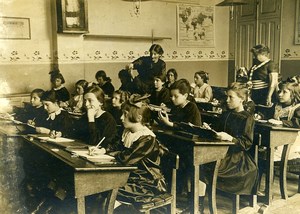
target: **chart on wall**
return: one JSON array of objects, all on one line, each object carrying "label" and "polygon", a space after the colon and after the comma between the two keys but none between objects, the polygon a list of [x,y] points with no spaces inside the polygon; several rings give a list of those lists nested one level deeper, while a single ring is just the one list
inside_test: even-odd
[{"label": "chart on wall", "polygon": [[214,6],[201,6],[181,4],[177,6],[177,30],[178,30],[177,34],[178,46],[181,47],[214,47]]}]

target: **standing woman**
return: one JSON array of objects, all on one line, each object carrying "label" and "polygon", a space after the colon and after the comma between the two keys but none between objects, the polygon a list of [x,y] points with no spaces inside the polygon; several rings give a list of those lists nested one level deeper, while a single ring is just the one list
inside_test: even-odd
[{"label": "standing woman", "polygon": [[269,54],[270,50],[267,46],[260,44],[255,46],[250,50],[253,54],[253,65],[250,70],[248,76],[249,76],[249,80],[252,84],[252,98],[255,104],[260,104],[270,106],[272,105],[272,99],[274,92],[277,88],[278,82],[278,68],[276,64],[269,58]]},{"label": "standing woman", "polygon": [[129,70],[136,69],[139,75],[134,78],[135,89],[135,93],[144,94],[148,93],[149,95],[154,89],[154,76],[160,76],[163,74],[165,77],[166,69],[166,64],[161,58],[164,52],[162,47],[158,44],[154,44],[149,48],[150,56],[143,56],[139,58],[133,62],[128,66]]}]

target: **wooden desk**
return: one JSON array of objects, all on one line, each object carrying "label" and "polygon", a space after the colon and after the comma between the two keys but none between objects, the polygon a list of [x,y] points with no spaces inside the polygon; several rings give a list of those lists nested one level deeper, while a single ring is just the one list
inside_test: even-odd
[{"label": "wooden desk", "polygon": [[72,185],[71,193],[77,200],[77,205],[78,213],[81,214],[85,213],[85,197],[90,195],[106,191],[110,191],[105,209],[105,213],[113,213],[114,205],[118,190],[118,188],[125,185],[129,176],[130,172],[137,168],[133,166],[125,166],[120,164],[100,165],[102,164],[97,165],[90,162],[79,157],[72,157],[71,153],[67,152],[62,148],[50,143],[40,142],[39,140],[33,139],[27,136],[24,136],[25,141],[30,145],[47,154],[54,158],[57,162],[64,166],[64,179],[67,178],[67,180],[61,181],[60,186],[64,187],[64,185],[68,186]]},{"label": "wooden desk", "polygon": [[[158,128],[154,128],[154,131],[157,136],[157,138],[173,152],[179,154],[179,156],[184,157],[179,159],[188,159],[189,166],[192,170],[191,174],[192,180],[192,193],[193,199],[191,203],[191,213],[199,213],[199,183],[200,173],[199,166],[202,164],[219,161],[224,158],[227,152],[229,146],[234,144],[231,142],[221,141],[210,139],[206,139],[196,138],[192,139],[178,135],[177,131],[167,130],[159,130]],[[210,209],[211,213],[216,213],[215,192],[213,192],[211,196],[210,205]],[[217,170],[216,168],[214,178],[214,183],[216,182]],[[215,191],[215,188],[212,188],[212,191]]]},{"label": "wooden desk", "polygon": [[288,198],[287,192],[286,181],[286,177],[287,163],[289,151],[292,144],[294,143],[300,129],[284,127],[282,126],[276,126],[266,123],[262,123],[256,122],[255,127],[255,133],[260,134],[261,136],[261,146],[265,146],[267,149],[267,156],[266,179],[266,202],[268,205],[272,203],[273,182],[274,174],[274,151],[275,147],[284,145],[284,149],[282,155],[280,169],[280,186],[281,196],[284,200]]}]

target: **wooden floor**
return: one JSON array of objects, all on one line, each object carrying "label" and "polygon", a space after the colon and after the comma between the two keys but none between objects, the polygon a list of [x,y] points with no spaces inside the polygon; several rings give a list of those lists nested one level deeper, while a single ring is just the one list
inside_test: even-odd
[{"label": "wooden floor", "polygon": [[[278,176],[276,176],[274,183],[273,203],[269,206],[267,206],[263,203],[261,198],[259,196],[257,205],[255,208],[247,207],[247,201],[241,199],[241,210],[238,212],[241,214],[254,214],[258,213],[263,214],[300,214],[300,193],[297,195],[298,183],[298,176],[290,174],[288,174],[288,190],[290,198],[287,200],[280,199],[280,194]],[[217,197],[217,202],[218,214],[231,214],[232,205],[230,199],[225,197],[218,194]],[[186,207],[187,202],[183,197],[179,196],[177,206],[177,214],[186,214],[190,213]],[[205,205],[205,214],[208,214],[209,212],[207,204],[208,203],[206,198]],[[261,190],[265,187],[262,183]]]}]

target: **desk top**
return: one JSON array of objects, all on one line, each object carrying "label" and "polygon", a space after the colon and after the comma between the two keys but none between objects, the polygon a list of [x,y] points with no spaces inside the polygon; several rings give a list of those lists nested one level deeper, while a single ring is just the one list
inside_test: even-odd
[{"label": "desk top", "polygon": [[193,134],[193,138],[187,137],[185,137],[192,134],[184,132],[179,132],[174,130],[168,129],[162,129],[157,127],[153,127],[153,130],[156,135],[161,136],[163,135],[172,138],[174,138],[182,140],[186,142],[189,142],[195,145],[200,146],[222,146],[226,145],[227,146],[234,145],[234,143],[233,142],[225,141],[221,141],[217,139],[212,139],[202,138],[198,136],[194,135]]},{"label": "desk top", "polygon": [[[37,139],[33,139],[32,137],[23,135],[25,136],[22,136],[25,140],[27,142],[34,146],[59,159],[71,167],[76,171],[114,171],[118,170],[131,171],[136,169],[138,167],[134,166],[125,166],[119,163],[113,163],[109,164],[107,163],[103,164],[99,163],[93,163],[80,157],[73,157],[71,153],[67,151],[63,148],[51,143],[43,142]],[[79,146],[86,145],[79,141],[75,140],[74,142],[74,146]]]},{"label": "desk top", "polygon": [[267,122],[265,123],[260,122],[256,121],[255,124],[255,129],[273,130],[284,131],[289,131],[296,132],[300,131],[300,129],[299,128],[285,127],[282,125],[273,125]]}]

